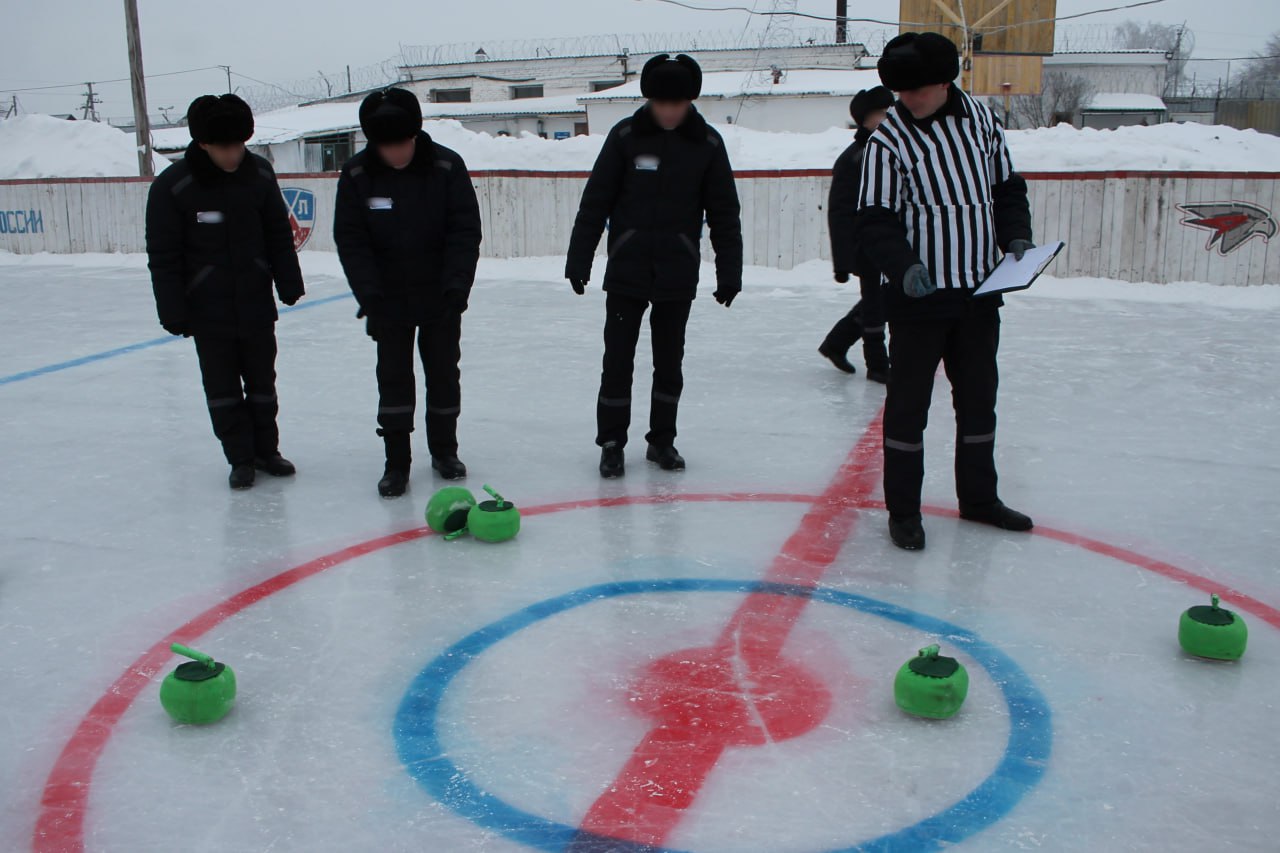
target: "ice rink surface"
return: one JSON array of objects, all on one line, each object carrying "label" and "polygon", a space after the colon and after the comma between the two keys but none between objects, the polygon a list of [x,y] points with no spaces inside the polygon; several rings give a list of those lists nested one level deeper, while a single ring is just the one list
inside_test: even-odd
[{"label": "ice rink surface", "polygon": [[[332,256],[304,253],[309,297],[278,325],[282,448],[301,473],[233,494],[209,426],[190,341],[162,342],[141,257],[0,258],[0,434],[5,482],[0,550],[0,849],[123,851],[637,851],[804,853],[850,850],[1274,850],[1280,830],[1280,611],[1280,343],[1280,290],[1046,280],[1008,299],[1003,325],[998,446],[1002,498],[1038,522],[1029,537],[966,524],[954,518],[950,389],[940,376],[927,443],[928,550],[914,555],[891,547],[879,507],[878,416],[882,387],[839,373],[815,353],[824,332],[855,298],[818,263],[787,273],[752,268],[732,310],[699,298],[690,325],[679,442],[690,469],[669,475],[643,462],[649,358],[640,355],[628,477],[601,482],[592,438],[604,298],[572,296],[554,260],[484,261],[464,324],[462,451],[474,492],[488,482],[526,511],[521,536],[503,546],[424,535],[421,512],[435,487],[419,428],[411,493],[381,501],[373,354]],[[205,729],[172,724],[156,698],[177,638],[233,666],[241,692],[231,716]],[[946,723],[908,718],[893,705],[893,673],[918,649],[935,640],[967,666],[973,683],[964,710]],[[1179,613],[1215,592],[1250,625],[1249,652],[1236,665],[1187,658],[1175,641]]]}]

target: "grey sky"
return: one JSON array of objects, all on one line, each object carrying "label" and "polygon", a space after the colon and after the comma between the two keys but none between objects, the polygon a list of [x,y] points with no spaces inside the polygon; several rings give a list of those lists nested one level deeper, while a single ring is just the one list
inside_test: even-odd
[{"label": "grey sky", "polygon": [[[374,63],[399,54],[399,44],[483,43],[512,39],[636,32],[739,31],[749,22],[744,14],[690,12],[649,0],[559,0],[552,2],[481,0],[448,3],[429,0],[310,0],[306,3],[281,0],[139,0],[146,72],[150,74],[229,63],[234,72],[277,83]],[[6,0],[4,49],[0,50],[0,90],[127,77],[122,0]],[[1085,18],[1073,24],[1103,28],[1128,18],[1175,23],[1186,21],[1196,36],[1195,58],[1241,56],[1261,50],[1268,34],[1280,29],[1280,4],[1273,0],[1166,0],[1157,5]],[[220,69],[147,81],[151,113],[172,105],[180,115],[192,97],[207,91],[226,91],[226,77]],[[18,93],[21,110],[29,112],[73,112],[84,102],[81,88]],[[131,110],[127,83],[100,86],[104,103],[98,108],[103,117],[126,117]],[[849,0],[850,16],[895,19],[898,0]],[[1131,0],[1058,0],[1060,16],[1125,3]],[[799,0],[799,11],[827,15],[834,13],[835,0]],[[1222,63],[1196,62],[1191,67],[1201,81],[1224,75]],[[771,0],[689,0],[704,5],[742,5],[771,8]],[[233,86],[255,85],[238,75]],[[6,106],[11,94],[0,91],[0,106]],[[813,22],[796,21],[795,28],[823,25]],[[869,25],[851,24],[852,35]]]}]

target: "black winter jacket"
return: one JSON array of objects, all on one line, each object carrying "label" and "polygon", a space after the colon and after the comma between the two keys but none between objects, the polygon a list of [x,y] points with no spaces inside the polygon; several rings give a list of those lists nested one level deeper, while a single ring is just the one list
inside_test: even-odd
[{"label": "black winter jacket", "polygon": [[715,255],[717,290],[732,294],[741,290],[743,251],[739,203],[733,173],[722,137],[691,106],[688,118],[675,130],[665,131],[654,122],[647,105],[611,129],[584,190],[569,245],[565,276],[570,279],[589,280],[596,248],[608,222],[608,261],[603,284],[605,290],[652,301],[692,300],[695,296],[700,272],[700,245],[704,215]]},{"label": "black winter jacket", "polygon": [[160,323],[170,329],[183,329],[195,335],[237,335],[269,327],[279,318],[271,287],[273,279],[281,301],[292,304],[305,293],[287,209],[273,169],[266,159],[248,152],[238,170],[230,174],[216,166],[200,147],[192,142],[181,159],[164,170],[150,186],[146,212],[146,248]]},{"label": "black winter jacket", "polygon": [[351,289],[365,312],[380,319],[427,326],[448,311],[443,291],[456,290],[468,295],[473,284],[483,235],[476,194],[465,163],[457,153],[432,141],[427,132],[419,132],[413,161],[401,171],[389,167],[370,146],[344,164],[339,180],[335,205],[334,235],[338,254]]},{"label": "black winter jacket", "polygon": [[855,134],[855,139],[836,160],[832,170],[832,180],[828,200],[828,222],[834,272],[855,275],[870,271],[871,266],[864,253],[857,250],[855,238],[855,225],[861,191],[862,161],[870,131],[860,126]]}]

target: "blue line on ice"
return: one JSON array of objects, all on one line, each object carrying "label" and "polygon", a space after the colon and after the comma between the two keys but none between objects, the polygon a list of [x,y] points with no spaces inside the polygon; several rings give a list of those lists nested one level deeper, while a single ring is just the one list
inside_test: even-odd
[{"label": "blue line on ice", "polygon": [[[141,351],[183,339],[172,336],[165,336],[41,367],[5,376],[0,378],[0,386],[11,384],[97,362],[134,352]],[[278,312],[283,315],[353,297],[350,293],[342,293],[309,301],[290,307],[281,307]]]}]

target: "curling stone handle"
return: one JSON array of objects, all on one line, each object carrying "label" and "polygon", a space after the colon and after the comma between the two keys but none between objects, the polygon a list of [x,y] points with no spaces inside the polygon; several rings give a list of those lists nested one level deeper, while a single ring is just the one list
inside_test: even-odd
[{"label": "curling stone handle", "polygon": [[212,668],[216,665],[213,657],[178,643],[173,643],[170,648],[174,652],[180,655],[187,657],[204,664],[206,666]]},{"label": "curling stone handle", "polygon": [[1219,596],[1215,593],[1211,593],[1211,604],[1214,609],[1218,609],[1220,600]]},{"label": "curling stone handle", "polygon": [[936,643],[919,650],[919,657],[937,657],[940,652],[940,646]]},{"label": "curling stone handle", "polygon": [[464,527],[455,531],[445,534],[444,539],[447,541],[452,541],[468,533],[468,528]]},{"label": "curling stone handle", "polygon": [[506,508],[507,503],[503,497],[495,490],[487,484],[483,485],[483,489],[489,494],[498,502],[499,508]]}]

